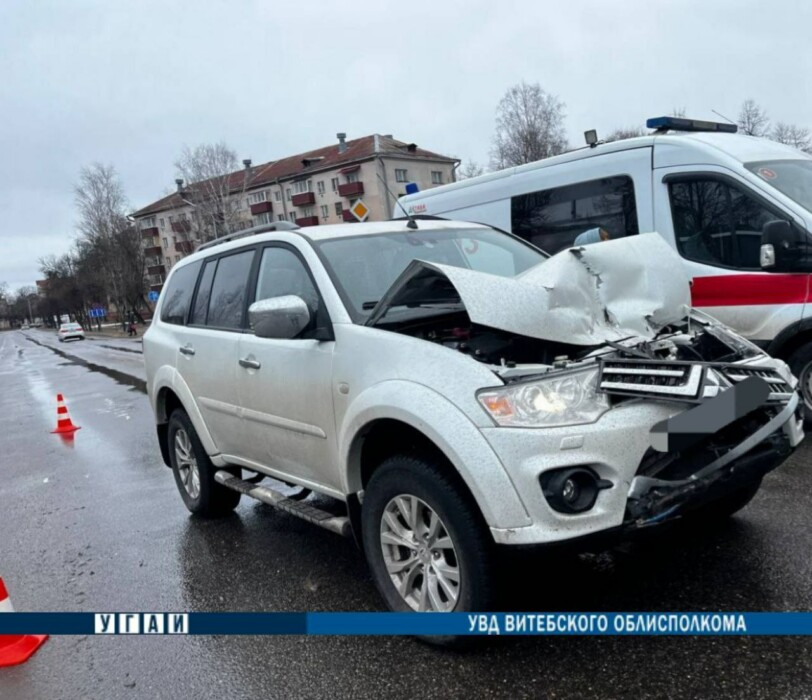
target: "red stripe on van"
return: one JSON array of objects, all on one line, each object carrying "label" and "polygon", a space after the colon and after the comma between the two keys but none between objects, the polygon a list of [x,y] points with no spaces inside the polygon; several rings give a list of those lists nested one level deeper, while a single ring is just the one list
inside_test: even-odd
[{"label": "red stripe on van", "polygon": [[697,307],[736,306],[790,304],[802,304],[809,300],[807,291],[809,276],[804,274],[756,273],[695,277],[692,282],[692,304]]}]

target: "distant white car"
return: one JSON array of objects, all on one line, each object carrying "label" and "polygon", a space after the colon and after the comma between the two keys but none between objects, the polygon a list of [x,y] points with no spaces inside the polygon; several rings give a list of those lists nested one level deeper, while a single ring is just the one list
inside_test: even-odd
[{"label": "distant white car", "polygon": [[64,323],[60,325],[58,332],[58,340],[61,342],[72,338],[74,339],[85,340],[85,333],[81,326],[77,323]]},{"label": "distant white car", "polygon": [[29,324],[22,324],[21,326],[21,330],[29,330],[30,328]]}]

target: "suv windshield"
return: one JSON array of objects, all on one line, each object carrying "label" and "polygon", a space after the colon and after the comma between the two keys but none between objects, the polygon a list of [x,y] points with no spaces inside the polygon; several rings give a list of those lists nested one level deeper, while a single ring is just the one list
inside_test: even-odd
[{"label": "suv windshield", "polygon": [[745,167],[776,189],[799,204],[812,213],[812,159],[799,159],[797,160],[780,160],[746,163]]},{"label": "suv windshield", "polygon": [[315,243],[351,315],[356,322],[363,322],[386,291],[413,260],[419,260],[461,267],[506,277],[512,277],[545,260],[546,256],[541,251],[510,235],[488,228],[471,229],[440,229],[337,238]]}]

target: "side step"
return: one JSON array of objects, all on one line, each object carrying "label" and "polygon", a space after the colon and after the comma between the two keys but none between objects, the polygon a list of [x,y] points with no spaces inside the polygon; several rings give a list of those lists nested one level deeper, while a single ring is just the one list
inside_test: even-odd
[{"label": "side step", "polygon": [[280,492],[265,486],[257,485],[239,478],[224,470],[218,470],[214,476],[215,480],[224,486],[279,509],[306,521],[343,536],[351,536],[351,526],[348,516],[338,516],[303,502],[290,499]]}]

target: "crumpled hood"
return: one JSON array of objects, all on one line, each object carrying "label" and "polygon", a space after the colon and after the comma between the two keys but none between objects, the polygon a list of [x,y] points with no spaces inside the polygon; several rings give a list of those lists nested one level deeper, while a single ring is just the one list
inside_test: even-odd
[{"label": "crumpled hood", "polygon": [[[380,307],[408,303],[408,282],[431,269],[445,276],[457,291],[473,323],[534,338],[578,345],[593,345],[635,336],[651,340],[665,325],[685,319],[690,307],[690,283],[680,258],[658,234],[650,233],[564,250],[512,279],[452,266],[415,260],[382,299]],[[382,308],[372,315],[380,319]]]}]

